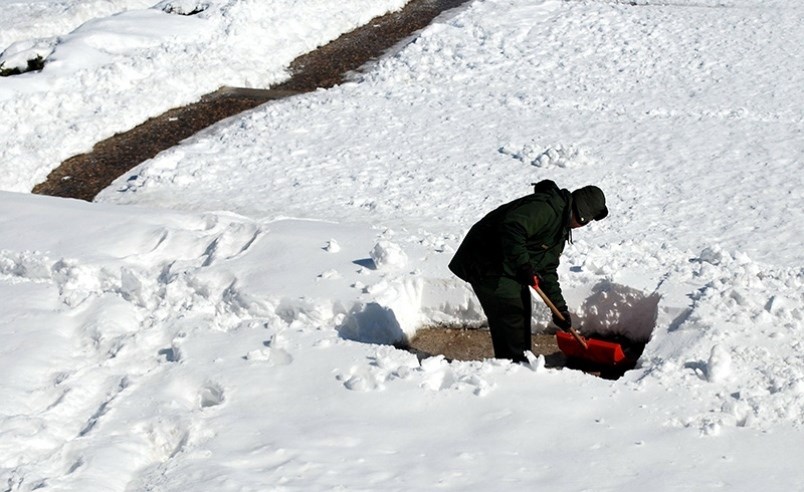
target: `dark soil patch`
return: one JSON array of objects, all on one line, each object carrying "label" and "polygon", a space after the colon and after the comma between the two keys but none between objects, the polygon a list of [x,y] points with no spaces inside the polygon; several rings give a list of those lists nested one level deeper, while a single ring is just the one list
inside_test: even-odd
[{"label": "dark soil patch", "polygon": [[[446,359],[464,361],[489,359],[494,358],[490,335],[487,329],[475,329],[448,327],[427,327],[417,331],[414,337],[405,348],[422,358],[437,355],[443,355]],[[538,355],[545,355],[545,367],[565,367],[566,358],[557,346],[554,335],[544,334],[532,335],[533,354]]]},{"label": "dark soil patch", "polygon": [[368,62],[380,56],[387,50],[431,23],[439,14],[462,5],[469,0],[413,0],[402,9],[374,19],[364,26],[344,35],[332,42],[294,60],[290,67],[292,78],[276,87],[280,89],[305,92],[334,86],[342,82],[349,73],[357,70]]},{"label": "dark soil patch", "polygon": [[[90,153],[75,156],[65,161],[49,175],[46,181],[35,186],[32,193],[91,201],[99,192],[110,185],[114,180],[134,167],[216,122],[257,106],[271,99],[264,94],[241,94],[235,91],[220,91],[193,104],[180,108],[173,109],[124,133],[118,134],[95,145]],[[274,98],[286,97],[286,93],[278,91]]]},{"label": "dark soil patch", "polygon": [[442,12],[462,5],[469,0],[413,0],[404,9],[374,19],[367,24],[295,60],[290,67],[292,78],[267,90],[225,88],[202,98],[199,102],[180,108],[173,109],[149,120],[129,131],[117,134],[95,145],[91,152],[72,157],[52,172],[44,182],[34,187],[33,193],[91,201],[99,192],[132,168],[216,122],[270,101],[322,88],[328,88],[343,82],[345,77],[417,31],[425,27]]},{"label": "dark soil patch", "polygon": [[[415,354],[421,359],[441,354],[448,360],[470,361],[494,358],[490,335],[487,329],[477,329],[458,327],[442,327],[437,326],[421,328],[407,346],[400,347]],[[577,370],[606,379],[615,380],[620,378],[629,370],[633,369],[645,345],[621,338],[617,339],[608,338],[606,340],[621,344],[629,361],[614,367],[594,364],[587,361],[566,357],[558,348],[555,335],[549,334],[532,335],[533,354],[545,356],[545,367],[552,368],[566,367],[570,369]],[[594,336],[598,339],[605,339],[600,336]]]}]

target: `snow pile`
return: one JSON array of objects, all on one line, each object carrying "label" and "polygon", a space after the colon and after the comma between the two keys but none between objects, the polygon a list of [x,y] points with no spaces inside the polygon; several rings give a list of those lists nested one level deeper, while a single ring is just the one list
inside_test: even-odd
[{"label": "snow pile", "polygon": [[3,12],[0,34],[0,51],[15,42],[40,38],[51,38],[71,31],[85,22],[93,18],[110,16],[127,10],[147,8],[154,4],[152,0],[87,0],[79,2],[59,0],[39,0],[35,1],[1,0],[0,5]]},{"label": "snow pile", "polygon": [[373,248],[370,255],[376,266],[381,269],[388,268],[403,268],[407,263],[407,256],[401,248],[396,244],[389,241],[379,241]]},{"label": "snow pile", "polygon": [[584,151],[571,145],[567,146],[560,145],[553,147],[542,148],[532,144],[527,144],[521,147],[516,145],[508,145],[500,148],[500,153],[510,156],[522,162],[541,168],[548,168],[552,167],[565,168],[590,165],[589,160]]},{"label": "snow pile", "polygon": [[211,6],[210,2],[200,2],[196,0],[164,0],[153,6],[168,13],[182,15],[195,15],[206,10]]},{"label": "snow pile", "polygon": [[714,345],[712,348],[706,367],[706,374],[708,381],[715,383],[721,383],[725,381],[730,374],[731,370],[731,358],[729,354],[725,349],[718,345]]}]

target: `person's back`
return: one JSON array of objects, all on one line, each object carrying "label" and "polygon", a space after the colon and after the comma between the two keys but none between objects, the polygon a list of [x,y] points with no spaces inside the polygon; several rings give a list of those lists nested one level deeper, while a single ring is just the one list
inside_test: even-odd
[{"label": "person's back", "polygon": [[[552,181],[546,180],[534,185],[534,193],[502,205],[487,214],[470,229],[449,265],[450,270],[463,280],[472,283],[489,276],[516,276],[520,264],[532,262],[534,258],[549,259],[560,254],[569,229],[570,207],[570,192],[561,189]],[[551,255],[545,254],[557,247],[561,247]],[[524,256],[520,243],[528,254]]]}]

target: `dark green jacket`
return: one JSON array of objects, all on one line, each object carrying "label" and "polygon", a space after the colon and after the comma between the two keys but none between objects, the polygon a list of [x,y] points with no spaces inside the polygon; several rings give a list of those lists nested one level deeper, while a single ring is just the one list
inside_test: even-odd
[{"label": "dark green jacket", "polygon": [[500,277],[516,278],[516,273],[522,265],[529,263],[543,279],[542,289],[561,311],[567,308],[562,294],[556,270],[566,241],[569,237],[571,213],[571,193],[565,189],[560,189],[553,181],[545,180],[535,185],[533,194],[523,197],[501,206],[486,215],[470,229],[449,265],[450,270],[462,279],[473,284],[497,282]]}]

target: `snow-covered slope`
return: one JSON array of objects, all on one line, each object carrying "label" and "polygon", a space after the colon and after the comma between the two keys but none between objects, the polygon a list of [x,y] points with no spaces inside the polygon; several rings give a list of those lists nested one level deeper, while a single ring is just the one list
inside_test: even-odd
[{"label": "snow-covered slope", "polygon": [[255,216],[280,214],[337,219],[344,217],[428,227],[459,234],[489,209],[528,191],[530,183],[547,177],[570,189],[594,182],[607,192],[614,218],[593,232],[580,232],[604,243],[635,237],[695,250],[719,244],[758,259],[798,266],[804,259],[796,225],[803,222],[804,179],[801,172],[804,150],[801,144],[804,58],[793,54],[802,41],[804,7],[774,8],[635,6],[596,2],[486,2],[434,25],[398,54],[382,61],[363,81],[268,105],[162,155],[124,177],[101,200],[184,208],[219,207]]}]

